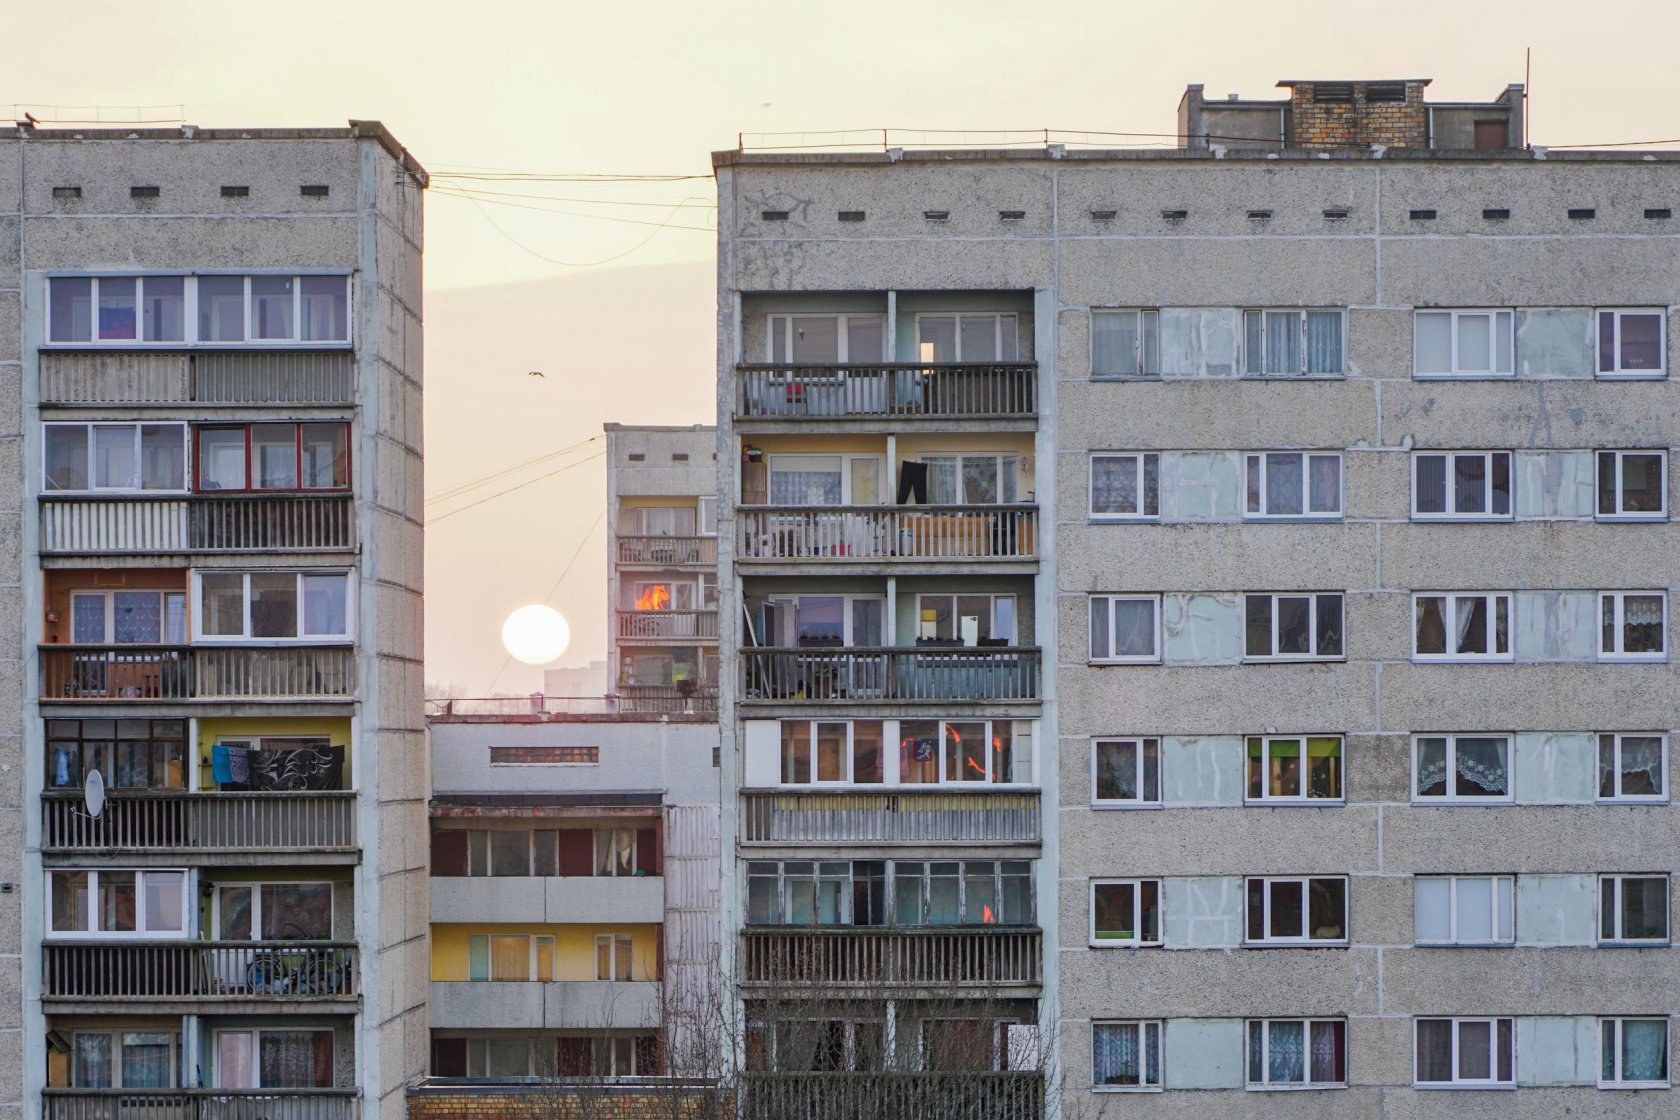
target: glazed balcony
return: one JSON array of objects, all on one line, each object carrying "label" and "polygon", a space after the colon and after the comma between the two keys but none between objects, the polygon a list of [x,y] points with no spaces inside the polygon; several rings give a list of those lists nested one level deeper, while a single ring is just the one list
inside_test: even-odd
[{"label": "glazed balcony", "polygon": [[717,641],[719,620],[717,610],[636,609],[627,608],[616,611],[619,640],[631,642]]},{"label": "glazed balcony", "polygon": [[42,1089],[42,1120],[357,1120],[359,1096],[355,1090],[311,1089],[66,1089]]},{"label": "glazed balcony", "polygon": [[52,645],[40,647],[42,702],[152,703],[209,700],[348,700],[354,697],[354,649],[349,646],[292,646]]},{"label": "glazed balcony", "polygon": [[623,566],[673,567],[700,566],[713,567],[717,562],[717,538],[713,536],[618,536],[618,563]]},{"label": "glazed balcony", "polygon": [[1040,796],[1037,790],[963,791],[900,789],[889,791],[856,790],[810,791],[750,789],[741,791],[740,843],[750,845],[800,845],[843,846],[897,844],[1036,845],[1041,841]]},{"label": "glazed balcony", "polygon": [[109,941],[43,942],[42,1000],[109,1004],[259,1001],[263,1003],[354,1002],[358,999],[357,946],[351,942],[249,941],[201,941],[189,940],[135,942]]},{"label": "glazed balcony", "polygon": [[1035,989],[1042,984],[1043,935],[1036,927],[975,926],[934,928],[786,927],[750,927],[743,931],[739,965],[744,986],[806,989],[859,989],[874,993],[967,990],[1000,995],[1008,989]]},{"label": "glazed balcony", "polygon": [[41,504],[41,552],[46,555],[105,555],[191,553],[202,554],[250,552],[336,552],[355,550],[353,503],[347,491],[321,494],[199,494],[170,497],[43,497]]},{"label": "glazed balcony", "polygon": [[356,793],[349,791],[284,792],[199,792],[195,791],[110,791],[100,817],[87,815],[80,791],[51,791],[43,794],[42,849],[49,854],[158,852],[181,853],[356,852]]},{"label": "glazed balcony", "polygon": [[935,561],[1015,561],[1036,559],[1037,507],[1032,505],[951,505],[947,506],[741,507],[736,511],[740,530],[738,556],[739,562],[808,562],[828,564]]},{"label": "glazed balcony", "polygon": [[992,1071],[988,1070],[918,1071],[880,1071],[812,1072],[745,1072],[741,1078],[741,1120],[783,1120],[792,1116],[805,1120],[855,1120],[879,1117],[925,1117],[940,1120],[1039,1120],[1044,1114],[1046,1092],[1044,1074],[1031,1071]]},{"label": "glazed balcony", "polygon": [[939,364],[829,364],[792,367],[767,364],[738,364],[740,390],[736,416],[741,419],[808,420],[950,420],[1031,419],[1037,414],[1035,363],[943,363]]},{"label": "glazed balcony", "polygon": [[744,675],[743,701],[748,703],[921,702],[1018,703],[1040,700],[1041,650],[1033,647],[966,647],[917,646],[826,648],[749,647],[741,650]]},{"label": "glazed balcony", "polygon": [[269,352],[231,349],[198,351],[44,351],[40,358],[40,401],[45,406],[206,404],[211,405],[295,405],[348,407],[354,404],[355,357],[350,350]]}]

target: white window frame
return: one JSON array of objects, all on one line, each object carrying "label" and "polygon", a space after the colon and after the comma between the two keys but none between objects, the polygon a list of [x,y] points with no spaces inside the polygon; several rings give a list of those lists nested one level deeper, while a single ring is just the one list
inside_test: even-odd
[{"label": "white window frame", "polygon": [[[892,342],[888,334],[888,321],[885,312],[834,313],[830,312],[779,311],[768,314],[765,341],[765,361],[792,369],[811,368],[792,359],[793,339],[793,321],[797,318],[832,319],[836,321],[838,364],[870,365],[884,363]],[[849,353],[849,324],[852,319],[878,321],[881,328],[883,354],[865,359],[857,359]],[[779,361],[775,356],[776,336],[779,332],[782,336],[782,343],[786,358]]]},{"label": "white window frame", "polygon": [[[941,452],[934,451],[921,453],[920,462],[930,465],[936,461],[950,461],[954,463],[955,484],[959,492],[956,501],[947,503],[935,501],[931,492],[932,484],[931,469],[929,477],[929,505],[954,505],[981,508],[1022,504],[1024,491],[1023,484],[1027,457],[1013,451],[963,451]],[[960,493],[969,461],[990,460],[996,492],[1000,500],[995,503],[968,503]],[[1015,497],[1011,502],[1003,501],[1005,464],[1013,460]],[[863,456],[850,456],[847,458],[858,458]]]},{"label": "white window frame", "polygon": [[[1335,521],[1343,518],[1345,502],[1345,475],[1343,454],[1338,451],[1302,451],[1259,451],[1245,453],[1245,492],[1244,519],[1254,521]],[[1286,456],[1301,459],[1301,513],[1268,513],[1271,497],[1269,490],[1267,464],[1271,458]],[[1330,510],[1311,510],[1311,459],[1333,458],[1337,465],[1336,506]],[[1251,473],[1258,481],[1257,491],[1249,491],[1247,480]]]},{"label": "white window frame", "polygon": [[[1124,372],[1096,370],[1094,361],[1089,362],[1091,379],[1157,379],[1161,377],[1159,354],[1159,308],[1120,308],[1094,307],[1089,310],[1089,338],[1095,340],[1097,318],[1104,316],[1128,315],[1133,317],[1134,354],[1132,370]],[[1094,354],[1094,344],[1089,350]]]},{"label": "white window frame", "polygon": [[[1092,1091],[1099,1093],[1124,1093],[1161,1092],[1163,1088],[1165,1065],[1164,1040],[1164,1023],[1160,1020],[1097,1020],[1093,1022],[1092,1053]],[[1139,1081],[1137,1085],[1099,1083],[1096,1078],[1096,1032],[1097,1028],[1119,1028],[1132,1030],[1136,1039],[1136,1049],[1139,1056]],[[1152,1044],[1155,1054],[1155,1080],[1149,1080],[1148,1052]]]},{"label": "white window frame", "polygon": [[[1411,799],[1414,804],[1427,805],[1452,803],[1463,804],[1506,804],[1514,802],[1515,770],[1514,735],[1506,732],[1442,733],[1417,733],[1412,738],[1411,767]],[[1460,795],[1456,793],[1456,754],[1458,740],[1465,739],[1502,739],[1505,743],[1506,791],[1503,795],[1489,796]],[[1426,739],[1444,739],[1446,743],[1445,757],[1446,773],[1445,792],[1440,796],[1424,796],[1418,790],[1418,759],[1421,742]]]},{"label": "white window frame", "polygon": [[[1497,947],[1515,945],[1515,877],[1510,875],[1415,875],[1414,880],[1414,945],[1421,947],[1452,946]],[[1443,940],[1417,938],[1417,887],[1425,881],[1444,882],[1447,886],[1448,909],[1447,914],[1448,936]],[[1464,936],[1460,931],[1461,896],[1460,885],[1467,882],[1486,882],[1491,883],[1489,925],[1494,937],[1488,939],[1474,939]],[[1510,927],[1507,932],[1501,930],[1501,897]]]},{"label": "white window frame", "polygon": [[[327,886],[331,889],[335,884],[330,880],[264,880],[260,881],[217,881],[208,885],[212,887],[210,932],[218,934],[222,927],[223,892],[228,889],[250,888],[251,892],[251,941],[263,941],[262,931],[265,919],[262,889],[266,886]],[[324,940],[333,940],[338,918],[336,890],[329,890],[329,935]],[[313,939],[299,939],[302,944]]]},{"label": "white window frame", "polygon": [[[194,938],[194,914],[197,886],[194,875],[186,868],[102,868],[50,867],[45,870],[47,903],[43,937],[47,940],[82,940],[141,941],[186,940]],[[132,872],[135,876],[136,914],[134,931],[103,931],[96,928],[76,931],[56,930],[52,928],[54,877],[56,873],[88,873],[88,920],[96,926],[100,916],[97,902],[100,875],[106,872]],[[180,875],[182,880],[180,928],[176,930],[153,930],[149,928],[145,884],[148,875]]]},{"label": "white window frame", "polygon": [[[169,1085],[163,1088],[180,1088],[181,1039],[179,1031],[171,1028],[160,1029],[150,1028],[138,1029],[115,1027],[106,1029],[77,1029],[71,1032],[73,1038],[85,1036],[102,1036],[108,1039],[111,1068],[110,1089],[135,1088],[126,1085],[124,1075],[123,1052],[128,1036],[150,1034],[165,1035],[169,1041],[168,1069]],[[99,1087],[75,1085],[76,1049],[73,1041],[69,1057],[71,1088],[82,1089]]]},{"label": "white window frame", "polygon": [[[777,787],[785,789],[838,788],[855,788],[861,791],[878,791],[897,784],[898,747],[894,738],[896,724],[891,721],[862,721],[878,723],[880,727],[882,781],[859,781],[857,777],[855,724],[857,720],[816,718],[812,719],[784,719],[777,721]],[[811,777],[810,782],[789,782],[781,779],[781,729],[791,724],[804,724],[811,753],[809,762]],[[820,724],[841,724],[846,726],[844,761],[845,777],[839,780],[820,780],[817,753],[817,729]]]},{"label": "white window frame", "polygon": [[[1668,467],[1666,449],[1634,449],[1600,450],[1595,454],[1595,516],[1598,521],[1631,522],[1658,522],[1667,520],[1667,489]],[[1630,512],[1623,510],[1623,459],[1629,455],[1656,456],[1659,461],[1659,478],[1662,483],[1661,509],[1655,511],[1640,511]],[[1614,483],[1614,498],[1616,509],[1607,513],[1598,508],[1597,474],[1603,470],[1607,456],[1611,461]]]},{"label": "white window frame", "polygon": [[[1091,803],[1093,808],[1156,808],[1162,805],[1163,758],[1162,738],[1158,736],[1104,736],[1091,739]],[[1133,746],[1136,761],[1134,777],[1139,794],[1137,798],[1102,798],[1099,793],[1099,751],[1103,744],[1129,744]],[[1144,797],[1149,784],[1151,763],[1147,757],[1146,744],[1154,744],[1153,774],[1155,795],[1152,799]]]},{"label": "white window frame", "polygon": [[[1626,873],[1602,874],[1598,877],[1598,935],[1597,943],[1602,946],[1665,946],[1671,943],[1672,877],[1660,872],[1645,873]],[[1630,879],[1660,879],[1664,885],[1664,936],[1656,938],[1631,938],[1624,935],[1623,922],[1624,882]],[[1612,936],[1604,936],[1606,916],[1604,912],[1604,890],[1607,885],[1611,887],[1612,898],[1611,902],[1612,912],[1609,916]]]},{"label": "white window frame", "polygon": [[[1244,1020],[1244,1043],[1245,1088],[1250,1091],[1277,1092],[1346,1088],[1347,1048],[1347,1024],[1344,1018],[1322,1018],[1273,1017]],[[1273,1023],[1300,1023],[1303,1034],[1303,1080],[1299,1082],[1273,1082],[1270,1078],[1270,1029]],[[1340,1063],[1344,1072],[1344,1079],[1336,1081],[1316,1081],[1312,1079],[1312,1029],[1315,1024],[1331,1024],[1341,1026],[1341,1046]],[[1261,1046],[1260,1058],[1261,1080],[1250,1080],[1248,1036],[1257,1026],[1260,1032]]]},{"label": "white window frame", "polygon": [[[1015,312],[976,310],[964,311],[954,310],[950,311],[932,311],[916,313],[914,319],[917,364],[925,364],[920,357],[923,319],[952,318],[955,322],[954,344],[957,352],[956,363],[993,362],[1000,364],[1019,363],[1021,354],[1019,314]],[[992,334],[997,359],[972,359],[962,355],[962,319],[967,318],[988,318],[993,318]],[[1004,354],[1002,324],[1005,319],[1014,321],[1016,325],[1015,334],[1016,343],[1014,356]]]},{"label": "white window frame", "polygon": [[[43,349],[162,349],[190,347],[233,348],[349,349],[355,342],[355,290],[350,272],[327,268],[306,271],[282,270],[175,272],[97,273],[68,271],[52,273],[45,285],[45,324]],[[136,280],[136,339],[51,340],[53,280],[91,278],[94,315],[92,335],[97,336],[98,283],[101,278]],[[198,279],[209,276],[220,277],[237,276],[244,280],[242,323],[244,337],[238,340],[199,340],[198,335]],[[345,338],[335,340],[302,340],[302,279],[341,278],[345,284]],[[292,339],[256,339],[251,337],[251,281],[252,277],[292,279],[293,283]],[[145,280],[152,277],[183,277],[183,340],[149,341],[139,337],[144,329],[143,301]]]},{"label": "white window frame", "polygon": [[698,495],[696,507],[697,535],[701,537],[714,537],[718,536],[717,523],[718,500],[715,494]]},{"label": "white window frame", "polygon": [[[1415,308],[1414,312],[1413,361],[1413,378],[1418,379],[1514,379],[1516,364],[1515,313],[1513,308]],[[1449,342],[1452,368],[1444,371],[1426,371],[1419,368],[1420,348],[1418,344],[1419,327],[1425,316],[1450,316]],[[1459,362],[1460,349],[1459,340],[1461,319],[1473,318],[1489,318],[1490,369],[1481,370],[1461,368]],[[1502,370],[1497,368],[1500,362],[1500,331],[1504,334],[1506,356],[1510,362],[1510,368]]]},{"label": "white window frame", "polygon": [[[1243,634],[1244,652],[1242,661],[1252,663],[1277,663],[1332,662],[1346,660],[1347,603],[1345,592],[1303,591],[1299,592],[1252,592],[1244,594]],[[1307,598],[1309,605],[1308,632],[1313,652],[1281,654],[1277,652],[1279,644],[1278,628],[1280,615],[1277,601],[1284,598]],[[1319,639],[1317,619],[1320,597],[1333,596],[1341,601],[1342,613],[1341,653],[1324,654],[1317,651]],[[1249,600],[1257,597],[1271,599],[1270,653],[1257,654],[1247,651],[1247,605]]]},{"label": "white window frame", "polygon": [[[41,495],[47,499],[87,494],[157,497],[190,493],[193,481],[192,449],[189,426],[183,422],[148,421],[73,422],[44,422],[41,452]],[[142,486],[143,463],[141,431],[145,427],[172,427],[179,430],[182,450],[182,473],[181,486],[177,488],[146,488]],[[89,486],[80,490],[52,488],[48,486],[49,463],[46,430],[80,428],[85,432],[86,456],[85,473]],[[131,486],[99,486],[95,484],[94,453],[94,430],[111,428],[131,428],[136,475]]]},{"label": "white window frame", "polygon": [[[96,596],[103,601],[103,636],[98,642],[86,644],[111,645],[184,645],[188,641],[185,631],[172,638],[169,631],[171,598],[179,600],[181,622],[186,625],[187,592],[183,590],[140,588],[76,588],[69,591],[70,607],[70,636],[74,639],[78,600]],[[158,595],[160,630],[159,637],[154,641],[135,643],[118,643],[114,637],[114,598],[120,594]]]},{"label": "white window frame", "polygon": [[[558,956],[555,935],[508,932],[487,932],[483,933],[470,933],[468,937],[468,983],[549,983],[557,976]],[[527,944],[527,979],[522,981],[512,980],[497,980],[494,976],[494,954],[491,942],[497,938],[523,938]],[[471,976],[472,942],[484,939],[486,973],[483,980],[474,980]],[[540,980],[542,956],[546,953],[548,957],[548,970],[551,980]]]},{"label": "white window frame", "polygon": [[[1645,1089],[1668,1089],[1672,1078],[1671,1020],[1666,1016],[1636,1016],[1601,1017],[1598,1022],[1600,1043],[1597,1086],[1602,1089],[1632,1090]],[[1625,1080],[1623,1067],[1625,1031],[1623,1025],[1628,1022],[1658,1022],[1664,1026],[1664,1067],[1668,1075],[1660,1080]],[[1604,1077],[1604,1060],[1608,1055],[1612,1068],[1612,1077]]]},{"label": "white window frame", "polygon": [[[1093,948],[1136,948],[1161,946],[1164,942],[1164,880],[1157,878],[1102,878],[1090,880],[1088,894],[1088,943]],[[1132,927],[1136,934],[1133,938],[1099,937],[1096,927],[1097,917],[1097,894],[1100,887],[1123,886],[1132,888]],[[1143,931],[1143,889],[1145,884],[1153,884],[1156,892],[1156,909],[1155,934],[1153,938],[1146,938]]]},{"label": "white window frame", "polygon": [[[1510,662],[1514,660],[1514,643],[1517,624],[1513,592],[1430,591],[1412,593],[1411,604],[1412,661],[1422,663]],[[1462,653],[1454,651],[1458,603],[1484,600],[1484,616],[1487,621],[1487,646],[1497,647],[1499,604],[1503,602],[1506,618],[1505,647],[1503,651],[1492,649],[1486,653]],[[1441,615],[1445,627],[1444,638],[1447,649],[1440,653],[1424,653],[1418,649],[1418,634],[1420,605],[1423,600],[1442,600]]]},{"label": "white window frame", "polygon": [[[1623,662],[1630,661],[1663,662],[1668,661],[1667,644],[1667,593],[1663,589],[1643,590],[1600,591],[1599,596],[1599,647],[1598,660],[1602,662]],[[1655,651],[1624,652],[1626,599],[1631,596],[1656,597],[1662,602],[1663,619],[1659,633],[1663,647]],[[1603,620],[1606,606],[1611,606],[1613,611],[1613,649],[1604,649]]]},{"label": "white window frame", "polygon": [[[286,1088],[261,1085],[262,1060],[261,1055],[262,1036],[271,1033],[329,1033],[333,1035],[333,1052],[336,1066],[338,1054],[337,1032],[329,1027],[320,1026],[315,1021],[295,1026],[240,1027],[213,1031],[214,1047],[209,1056],[212,1078],[216,1083],[214,1088],[231,1089],[272,1089],[278,1093],[288,1092]],[[223,1040],[231,1036],[247,1036],[251,1050],[250,1069],[258,1085],[221,1085],[219,1074],[221,1066],[220,1056]]]},{"label": "white window frame", "polygon": [[[1516,1032],[1514,1018],[1509,1016],[1421,1016],[1414,1019],[1413,1087],[1420,1089],[1489,1088],[1506,1089],[1515,1088],[1515,1074],[1518,1060]],[[1448,1059],[1452,1075],[1449,1081],[1418,1081],[1419,1056],[1418,1045],[1419,1024],[1424,1021],[1444,1021],[1451,1024]],[[1459,1074],[1459,1041],[1461,1029],[1465,1024],[1488,1024],[1490,1046],[1489,1056],[1491,1079],[1462,1079]],[[1506,1080],[1499,1079],[1499,1025],[1505,1022],[1511,1041],[1511,1078]]]},{"label": "white window frame", "polygon": [[[1160,521],[1159,502],[1159,466],[1160,454],[1156,452],[1106,452],[1091,452],[1088,458],[1088,509],[1090,520],[1097,522]],[[1099,460],[1118,460],[1133,459],[1133,470],[1138,498],[1138,510],[1133,513],[1101,511],[1095,510],[1096,482],[1096,467]],[[1154,460],[1156,465],[1154,495],[1155,513],[1146,512],[1150,496],[1147,483],[1149,478],[1147,467],[1149,460]]]},{"label": "white window frame", "polygon": [[[1011,632],[1007,639],[1011,646],[1019,645],[1019,598],[1013,593],[943,591],[939,592],[917,592],[915,602],[918,637],[920,629],[924,600],[928,598],[951,598],[954,625],[960,631],[960,617],[957,613],[956,601],[961,598],[983,598],[989,600],[988,607],[994,632],[990,637],[997,638],[998,602],[1006,599],[1010,605],[1009,619]],[[962,641],[959,633],[952,641]]]},{"label": "white window frame", "polygon": [[[1514,458],[1509,450],[1460,450],[1454,451],[1430,449],[1413,451],[1411,459],[1411,518],[1415,521],[1509,521],[1514,519],[1515,501]],[[1455,511],[1456,461],[1460,458],[1481,458],[1483,462],[1483,511],[1459,513]],[[1425,457],[1443,457],[1446,461],[1443,474],[1442,512],[1424,512],[1420,510],[1419,491],[1419,460]],[[1505,458],[1508,491],[1506,497],[1508,509],[1505,513],[1493,512],[1493,492],[1494,460],[1496,456]]]},{"label": "white window frame", "polygon": [[[1595,349],[1595,377],[1603,379],[1635,380],[1640,379],[1661,379],[1667,377],[1667,309],[1654,307],[1628,307],[1624,308],[1595,308],[1594,336],[1598,343]],[[1659,368],[1652,370],[1622,370],[1621,365],[1621,328],[1623,318],[1630,315],[1655,316],[1659,327],[1658,343],[1660,359]],[[1603,324],[1605,315],[1613,316],[1612,336],[1609,341],[1614,368],[1607,370],[1601,368],[1604,351]]]},{"label": "white window frame", "polygon": [[[1342,378],[1346,376],[1347,335],[1345,310],[1338,308],[1246,307],[1240,309],[1238,346],[1241,352],[1239,364],[1244,377],[1265,379],[1300,378]],[[1341,346],[1336,371],[1307,372],[1309,350],[1308,313],[1317,314],[1335,314],[1341,321],[1339,336]],[[1266,328],[1266,316],[1291,315],[1297,318],[1296,328],[1301,369],[1272,371],[1266,370],[1270,335]],[[1249,353],[1248,336],[1249,318],[1252,314],[1260,316],[1261,353],[1257,356]]]},{"label": "white window frame", "polygon": [[[1349,927],[1351,906],[1350,889],[1350,877],[1343,875],[1251,875],[1244,878],[1243,900],[1244,906],[1243,946],[1248,947],[1263,947],[1282,946],[1295,947],[1338,946],[1350,944]],[[1315,881],[1339,881],[1342,885],[1343,899],[1342,936],[1338,938],[1316,938],[1311,935],[1311,883]],[[1301,887],[1301,928],[1305,931],[1301,937],[1276,937],[1269,934],[1272,905],[1271,891],[1273,886],[1281,883],[1298,883]],[[1256,880],[1263,883],[1263,908],[1261,918],[1262,937],[1256,940],[1248,936],[1248,885]]]},{"label": "white window frame", "polygon": [[[193,569],[190,582],[190,607],[193,644],[229,644],[270,646],[351,644],[355,641],[357,629],[357,585],[354,571],[340,568],[306,569],[209,569]],[[251,637],[251,576],[255,574],[290,574],[297,577],[297,635],[290,637]],[[201,578],[205,573],[243,575],[243,635],[208,635],[203,633],[204,611]],[[341,575],[345,581],[345,613],[346,633],[330,635],[304,634],[305,605],[303,577]]]},{"label": "white window frame", "polygon": [[[597,982],[628,982],[633,980],[636,969],[636,947],[633,933],[597,933],[594,938]],[[621,940],[630,941],[629,975],[618,976],[618,945]],[[613,974],[606,977],[599,976],[600,954],[604,943],[608,949],[609,972]]]},{"label": "white window frame", "polygon": [[838,460],[841,500],[837,505],[801,504],[799,508],[815,510],[829,510],[855,506],[876,506],[885,504],[879,492],[873,496],[855,494],[853,486],[853,469],[856,462],[867,461],[875,463],[878,490],[887,474],[883,455],[872,453],[829,452],[820,450],[808,452],[791,452],[771,453],[767,458],[765,478],[765,492],[767,500],[773,505],[774,484],[773,476],[778,467],[778,460],[821,458],[830,458]]},{"label": "white window frame", "polygon": [[[1659,732],[1603,732],[1598,735],[1600,767],[1603,768],[1603,758],[1606,747],[1610,749],[1611,773],[1615,791],[1608,797],[1603,795],[1601,781],[1598,801],[1602,803],[1665,803],[1670,800],[1669,785],[1669,746],[1667,734]],[[1621,792],[1623,741],[1628,738],[1656,738],[1659,742],[1661,769],[1661,790],[1655,794],[1626,794]]]},{"label": "white window frame", "polygon": [[[1333,734],[1302,733],[1298,734],[1257,734],[1244,737],[1244,771],[1243,780],[1244,802],[1250,805],[1331,805],[1344,804],[1346,796],[1345,781],[1346,743],[1343,735]],[[1248,743],[1249,739],[1261,739],[1260,761],[1263,779],[1270,771],[1271,752],[1274,743],[1292,742],[1300,745],[1302,763],[1299,769],[1299,794],[1271,796],[1267,793],[1268,783],[1263,780],[1260,797],[1253,797],[1250,792]],[[1308,754],[1309,744],[1312,739],[1333,739],[1340,745],[1338,778],[1339,792],[1333,797],[1315,797],[1310,794]]]},{"label": "white window frame", "polygon": [[[1119,664],[1159,664],[1163,661],[1162,644],[1162,603],[1160,594],[1095,593],[1088,596],[1087,622],[1088,628],[1087,650],[1089,663],[1096,665]],[[1153,651],[1145,655],[1117,655],[1113,654],[1115,627],[1114,605],[1119,602],[1149,602],[1153,609]],[[1093,652],[1094,630],[1091,626],[1091,609],[1100,600],[1106,601],[1110,654],[1104,657],[1096,657]]]},{"label": "white window frame", "polygon": [[[1026,788],[1036,783],[1030,781],[1017,783],[994,775],[995,752],[989,749],[985,753],[987,769],[985,778],[972,780],[955,779],[946,772],[947,754],[946,742],[947,728],[953,724],[984,724],[987,744],[992,743],[994,728],[1005,723],[1011,724],[1011,753],[1015,753],[1016,738],[1013,725],[1024,721],[978,716],[971,719],[948,717],[928,717],[883,723],[883,737],[893,736],[884,745],[884,764],[887,768],[889,783],[902,789],[987,788],[1009,785]],[[912,722],[932,722],[937,725],[936,756],[940,778],[938,782],[901,782],[902,765],[903,726]],[[1029,770],[1035,770],[1037,759],[1037,725],[1034,721],[1029,742],[1034,755]],[[873,783],[859,788],[878,789]]]}]

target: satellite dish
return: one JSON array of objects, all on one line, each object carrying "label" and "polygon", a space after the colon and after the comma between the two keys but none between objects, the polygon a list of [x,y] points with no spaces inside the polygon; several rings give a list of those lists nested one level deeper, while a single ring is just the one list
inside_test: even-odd
[{"label": "satellite dish", "polygon": [[87,773],[84,785],[84,802],[88,814],[96,820],[100,817],[105,806],[105,782],[98,769],[92,769]]}]

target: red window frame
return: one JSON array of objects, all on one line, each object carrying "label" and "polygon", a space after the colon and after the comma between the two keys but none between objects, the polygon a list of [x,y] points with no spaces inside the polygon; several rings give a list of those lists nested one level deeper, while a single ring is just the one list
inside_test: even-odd
[{"label": "red window frame", "polygon": [[[193,493],[227,494],[344,493],[350,493],[354,478],[353,449],[348,422],[328,420],[283,420],[240,423],[203,423],[193,425],[192,452],[192,489]],[[252,428],[258,426],[289,426],[293,427],[294,470],[299,481],[303,478],[301,433],[303,425],[334,425],[344,430],[344,458],[346,485],[325,487],[296,486],[291,488],[255,487],[251,485],[255,475],[252,454]],[[244,436],[245,487],[237,489],[220,487],[207,490],[203,487],[202,462],[202,434],[207,430],[227,431],[235,429],[242,431]]]}]

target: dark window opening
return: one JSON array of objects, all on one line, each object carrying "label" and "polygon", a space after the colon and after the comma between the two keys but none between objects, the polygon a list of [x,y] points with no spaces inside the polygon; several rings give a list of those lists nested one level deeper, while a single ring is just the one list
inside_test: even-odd
[{"label": "dark window opening", "polygon": [[998,212],[1000,220],[1009,221],[1019,221],[1025,218],[1025,210],[1002,210]]},{"label": "dark window opening", "polygon": [[760,212],[762,221],[772,222],[787,221],[791,213],[786,210],[764,210]]},{"label": "dark window opening", "polygon": [[82,189],[78,186],[59,186],[52,189],[52,196],[55,200],[78,199],[82,198]]},{"label": "dark window opening", "polygon": [[1409,211],[1409,218],[1412,220],[1435,220],[1437,217],[1437,211],[1433,209],[1413,209]]},{"label": "dark window opening", "polygon": [[1161,210],[1161,217],[1170,222],[1178,222],[1186,220],[1188,215],[1188,210],[1169,210]]},{"label": "dark window opening", "polygon": [[321,184],[305,184],[300,186],[300,192],[303,197],[318,198],[324,198],[329,196],[329,186]]},{"label": "dark window opening", "polygon": [[950,212],[947,210],[927,210],[923,212],[924,219],[932,221],[947,221],[950,217]]},{"label": "dark window opening", "polygon": [[1644,218],[1654,220],[1664,220],[1672,218],[1672,212],[1671,208],[1664,207],[1662,208],[1648,208],[1644,210]]},{"label": "dark window opening", "polygon": [[158,186],[135,186],[130,187],[131,199],[155,199],[160,197],[161,191]]},{"label": "dark window opening", "polygon": [[672,453],[672,462],[686,462],[690,459],[688,453]]},{"label": "dark window opening", "polygon": [[1572,220],[1590,220],[1596,218],[1596,209],[1592,208],[1570,208],[1567,212],[1568,218]]},{"label": "dark window opening", "polygon": [[1091,219],[1099,221],[1106,221],[1113,220],[1117,215],[1117,211],[1112,209],[1094,209],[1090,211]]},{"label": "dark window opening", "polygon": [[629,462],[640,462],[645,461],[645,453],[635,452],[628,453],[627,458]]},{"label": "dark window opening", "polygon": [[1406,87],[1402,84],[1374,84],[1366,87],[1365,96],[1366,103],[1406,102]]},{"label": "dark window opening", "polygon": [[1313,88],[1313,101],[1323,103],[1350,103],[1353,99],[1353,86],[1349,83],[1317,83]]},{"label": "dark window opening", "polygon": [[1248,210],[1247,215],[1248,219],[1258,221],[1268,221],[1273,217],[1273,213],[1270,209]]},{"label": "dark window opening", "polygon": [[1485,208],[1482,212],[1482,216],[1484,220],[1495,221],[1509,220],[1511,212],[1508,208]]},{"label": "dark window opening", "polygon": [[865,220],[866,216],[866,212],[862,210],[843,210],[838,212],[838,220],[842,222],[861,222]]},{"label": "dark window opening", "polygon": [[220,195],[225,198],[244,198],[249,196],[250,192],[249,186],[243,185],[225,185],[220,188]]},{"label": "dark window opening", "polygon": [[1323,211],[1323,217],[1329,221],[1342,221],[1347,219],[1349,215],[1349,211],[1345,209],[1327,209]]}]

